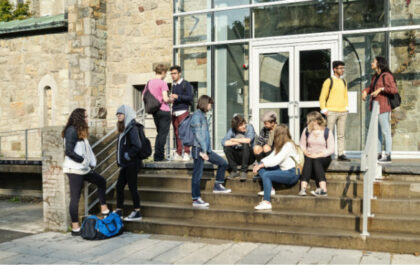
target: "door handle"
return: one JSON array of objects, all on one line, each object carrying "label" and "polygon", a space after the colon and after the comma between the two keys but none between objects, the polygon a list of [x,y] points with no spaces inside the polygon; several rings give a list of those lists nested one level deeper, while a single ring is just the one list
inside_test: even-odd
[{"label": "door handle", "polygon": [[294,103],[295,111],[296,109],[295,114],[295,119],[299,119],[300,117],[300,112],[299,103],[300,102],[296,101]]}]

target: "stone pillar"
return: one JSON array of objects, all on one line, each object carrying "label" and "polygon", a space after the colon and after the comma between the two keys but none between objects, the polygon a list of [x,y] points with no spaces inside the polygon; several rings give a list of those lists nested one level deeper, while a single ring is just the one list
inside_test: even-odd
[{"label": "stone pillar", "polygon": [[66,232],[70,224],[70,219],[68,210],[69,200],[69,189],[67,177],[63,174],[62,167],[64,159],[64,155],[63,140],[61,136],[61,131],[64,127],[45,127],[42,131],[42,173],[43,205],[43,213],[45,226],[47,230]]}]

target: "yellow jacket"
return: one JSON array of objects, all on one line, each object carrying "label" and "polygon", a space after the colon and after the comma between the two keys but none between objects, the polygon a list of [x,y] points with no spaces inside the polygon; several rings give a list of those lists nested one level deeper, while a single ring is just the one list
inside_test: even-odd
[{"label": "yellow jacket", "polygon": [[[333,85],[330,92],[330,78],[326,79],[323,84],[319,100],[321,112],[329,111],[340,112],[348,112],[348,95],[347,86],[344,81],[334,76],[332,77]],[[327,97],[328,97],[328,101],[326,102]],[[329,92],[329,97],[328,95]]]}]

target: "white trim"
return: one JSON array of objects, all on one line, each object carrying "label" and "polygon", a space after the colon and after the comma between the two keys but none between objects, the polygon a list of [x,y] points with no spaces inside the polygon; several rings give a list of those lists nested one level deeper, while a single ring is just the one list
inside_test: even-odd
[{"label": "white trim", "polygon": [[[420,152],[416,151],[392,151],[391,154],[393,160],[396,159],[418,159],[420,156]],[[346,156],[350,158],[360,158],[362,153],[362,151],[345,151]]]}]

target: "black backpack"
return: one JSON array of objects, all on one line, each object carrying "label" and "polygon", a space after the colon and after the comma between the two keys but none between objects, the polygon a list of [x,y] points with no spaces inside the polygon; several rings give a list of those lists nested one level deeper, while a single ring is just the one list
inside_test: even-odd
[{"label": "black backpack", "polygon": [[137,122],[135,124],[138,130],[138,132],[141,144],[141,150],[138,155],[141,160],[147,159],[147,158],[151,156],[152,152],[151,142],[150,141],[145,135],[144,130],[144,126],[141,124]]},{"label": "black backpack", "polygon": [[143,95],[143,99],[146,113],[151,114],[153,114],[160,110],[161,105],[161,102],[153,96],[148,87],[149,82],[148,81],[145,88],[146,90]]},{"label": "black backpack", "polygon": [[[401,102],[401,98],[398,92],[395,94],[387,94],[388,100],[390,104],[392,110],[400,106]],[[385,75],[382,75],[383,81],[384,87],[385,85]],[[395,85],[396,85],[395,79],[394,81]]]}]

